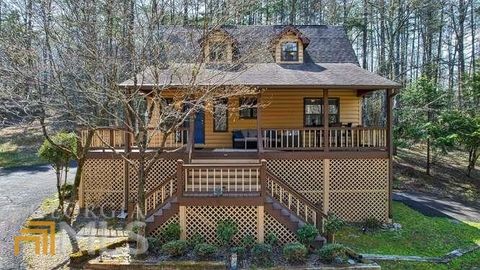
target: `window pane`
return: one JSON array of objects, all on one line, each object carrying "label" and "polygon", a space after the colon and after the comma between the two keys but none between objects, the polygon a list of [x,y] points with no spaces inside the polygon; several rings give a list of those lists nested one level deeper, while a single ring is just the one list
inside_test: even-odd
[{"label": "window pane", "polygon": [[227,131],[228,129],[228,101],[227,99],[223,99],[215,103],[214,110],[214,131]]},{"label": "window pane", "polygon": [[257,103],[257,99],[255,98],[240,98],[239,100],[240,102],[239,107],[240,105],[239,113],[239,117],[242,118],[256,118],[257,116],[257,107],[256,109]]},{"label": "window pane", "polygon": [[227,52],[227,47],[225,43],[219,42],[212,42],[214,43],[210,43],[209,51],[210,55],[209,54],[210,60],[211,61],[225,61],[227,56],[226,50]]},{"label": "window pane", "polygon": [[298,61],[298,43],[296,42],[286,42],[282,44],[282,51],[281,55],[282,61]]}]

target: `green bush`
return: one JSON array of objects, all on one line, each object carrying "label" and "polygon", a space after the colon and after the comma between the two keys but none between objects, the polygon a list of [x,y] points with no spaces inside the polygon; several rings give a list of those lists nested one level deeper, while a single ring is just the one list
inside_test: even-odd
[{"label": "green bush", "polygon": [[199,244],[205,243],[205,239],[202,234],[196,233],[187,241],[189,241],[189,245],[194,247]]},{"label": "green bush", "polygon": [[284,246],[283,251],[283,255],[286,260],[290,263],[296,263],[305,262],[307,257],[307,252],[308,254],[307,248],[302,244],[297,242],[295,243],[291,243]]},{"label": "green bush", "polygon": [[327,218],[326,217],[324,228],[326,233],[329,234],[334,234],[340,230],[344,227],[345,223],[342,219],[338,218],[334,213],[328,213]]},{"label": "green bush", "polygon": [[261,267],[268,267],[273,265],[273,259],[272,246],[268,244],[255,244],[252,250],[252,260],[255,265]]},{"label": "green bush", "polygon": [[183,255],[187,253],[186,252],[188,247],[188,242],[184,240],[173,240],[175,241],[171,241],[164,244],[161,249],[162,253],[164,253],[171,256],[172,257],[178,257]]},{"label": "green bush", "polygon": [[231,242],[233,238],[238,231],[238,228],[236,222],[231,219],[227,219],[225,220],[220,220],[217,224],[217,235],[218,239],[222,245],[230,245]]},{"label": "green bush", "polygon": [[179,224],[177,223],[170,223],[161,231],[161,235],[162,239],[166,242],[168,242],[180,239],[181,229]]},{"label": "green bush", "polygon": [[369,217],[371,218],[367,218],[364,223],[364,227],[373,231],[378,229],[382,226],[382,222],[378,220],[378,219],[374,217]]},{"label": "green bush", "polygon": [[347,259],[346,250],[346,249],[343,245],[339,244],[325,244],[318,252],[319,258],[321,262],[328,263],[332,263],[336,258],[340,258],[343,261]]},{"label": "green bush", "polygon": [[234,253],[238,254],[237,255],[238,260],[244,260],[246,257],[246,249],[244,247],[240,247],[240,246],[238,247],[234,247],[230,249],[232,250],[230,250],[232,254]]},{"label": "green bush", "polygon": [[194,252],[197,257],[201,259],[208,259],[213,257],[217,254],[218,250],[216,246],[206,243],[199,243],[201,244],[197,244],[194,248]]},{"label": "green bush", "polygon": [[161,245],[160,239],[159,239],[156,237],[148,237],[147,239],[148,243],[148,247],[149,251],[155,252],[156,253],[160,251]]},{"label": "green bush", "polygon": [[268,233],[265,237],[265,243],[266,243],[272,246],[276,246],[278,243],[278,237],[273,233],[272,232]]},{"label": "green bush", "polygon": [[62,189],[62,194],[63,192],[64,199],[70,199],[72,195],[73,189],[73,185],[71,184],[64,184],[61,189]]},{"label": "green bush", "polygon": [[299,241],[306,246],[310,246],[315,240],[318,235],[318,229],[314,226],[310,224],[306,224],[297,230],[297,236]]},{"label": "green bush", "polygon": [[247,235],[243,237],[241,241],[243,247],[247,250],[251,250],[255,244],[256,242],[255,237],[251,235]]}]

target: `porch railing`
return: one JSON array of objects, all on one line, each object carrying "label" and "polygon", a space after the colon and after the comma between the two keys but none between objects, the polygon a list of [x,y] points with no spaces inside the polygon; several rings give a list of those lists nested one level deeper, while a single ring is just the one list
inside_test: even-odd
[{"label": "porch railing", "polygon": [[176,194],[176,187],[177,189],[176,180],[176,174],[169,177],[158,186],[146,194],[145,199],[145,216],[148,216],[152,214],[157,211],[160,206],[164,204],[167,200]]},{"label": "porch railing", "polygon": [[[131,133],[127,133],[125,129],[114,127],[100,127],[95,130],[91,145],[91,149],[124,148],[128,142],[130,147],[135,148],[136,146]],[[188,129],[182,128],[168,135],[165,139],[165,148],[179,148],[186,144],[188,139]],[[151,148],[156,148],[161,147],[164,134],[160,131],[150,128],[148,131],[148,139],[149,141],[148,146]],[[82,145],[86,145],[88,130],[81,130],[79,134]]]},{"label": "porch railing", "polygon": [[183,165],[184,179],[184,195],[204,193],[214,196],[219,196],[230,193],[259,193],[261,190],[261,182],[260,178],[261,164],[218,164],[212,165],[190,164]]},{"label": "porch railing", "polygon": [[327,147],[338,150],[358,149],[385,149],[387,146],[387,129],[376,127],[329,127],[327,132],[328,136],[325,138],[325,128],[309,128],[287,129],[262,129],[263,149],[288,150],[321,150]]}]

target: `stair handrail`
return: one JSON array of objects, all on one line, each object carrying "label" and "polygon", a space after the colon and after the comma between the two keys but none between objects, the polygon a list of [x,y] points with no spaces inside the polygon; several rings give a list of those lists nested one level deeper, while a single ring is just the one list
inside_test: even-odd
[{"label": "stair handrail", "polygon": [[[326,216],[321,209],[310,201],[303,195],[291,187],[291,186],[281,179],[277,177],[272,173],[266,169],[266,176],[267,178],[265,182],[266,185],[265,188],[270,195],[275,198],[272,190],[268,188],[268,182],[269,180],[276,184],[280,186],[295,197],[295,199],[301,202],[307,207],[311,208],[314,216],[313,221],[314,225],[323,233],[323,220]],[[280,203],[287,207],[287,208],[293,212],[300,218],[304,219],[309,224],[308,217],[303,217],[298,214],[299,210],[297,207],[297,214],[292,210],[290,206],[283,202],[281,197],[279,198],[281,199]],[[272,188],[273,190],[273,185]]]},{"label": "stair handrail", "polygon": [[[153,189],[146,193],[145,198],[145,216],[149,216],[155,212],[163,205],[165,201],[172,197],[176,194],[175,187],[176,178],[177,174],[175,173],[168,177],[157,186]],[[153,200],[153,208],[149,208],[149,200]],[[168,184],[168,192],[165,192],[165,188]],[[156,197],[160,190],[160,198]]]}]

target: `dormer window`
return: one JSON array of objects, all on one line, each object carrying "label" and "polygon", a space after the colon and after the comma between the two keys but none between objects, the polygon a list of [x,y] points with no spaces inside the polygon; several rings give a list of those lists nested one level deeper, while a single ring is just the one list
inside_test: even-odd
[{"label": "dormer window", "polygon": [[234,54],[237,46],[237,42],[225,29],[217,28],[210,31],[203,37],[199,41],[199,42],[203,48],[203,57],[207,63],[228,63],[234,61]]},{"label": "dormer window", "polygon": [[284,42],[283,44],[282,42],[281,48],[282,52],[281,53],[281,61],[286,62],[298,62],[298,42]]},{"label": "dormer window", "polygon": [[209,61],[212,62],[226,62],[228,58],[227,57],[227,46],[228,45],[223,42],[211,42],[209,46]]},{"label": "dormer window", "polygon": [[271,49],[277,63],[303,63],[304,59],[304,55],[305,49],[309,44],[310,40],[299,31],[296,27],[292,26],[287,26],[280,32],[271,40]]}]

